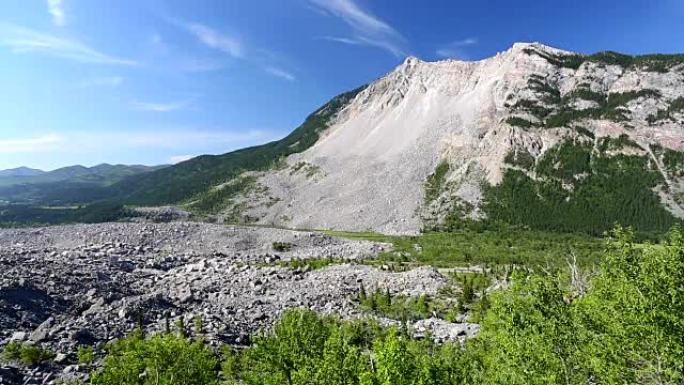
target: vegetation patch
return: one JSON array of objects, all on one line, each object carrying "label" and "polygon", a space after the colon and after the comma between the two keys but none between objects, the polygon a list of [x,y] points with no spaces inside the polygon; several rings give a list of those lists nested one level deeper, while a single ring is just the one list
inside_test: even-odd
[{"label": "vegetation patch", "polygon": [[316,175],[321,173],[321,170],[319,166],[306,162],[301,161],[297,163],[291,167],[290,175],[295,175],[296,173],[303,172],[308,179]]},{"label": "vegetation patch", "polygon": [[293,246],[293,244],[286,242],[273,242],[272,245],[273,250],[280,252],[287,252],[292,250]]},{"label": "vegetation patch", "polygon": [[684,177],[684,152],[675,151],[670,149],[664,149],[663,157],[663,161],[665,168],[670,175],[678,177]]},{"label": "vegetation patch", "polygon": [[170,332],[148,336],[138,330],[127,337],[108,345],[106,350],[107,354],[101,367],[92,374],[90,384],[95,385],[142,385],[207,384],[218,385],[219,358],[205,344],[201,338],[193,340],[187,338],[182,330],[177,333]]},{"label": "vegetation patch", "polygon": [[595,139],[595,134],[591,131],[585,127],[581,126],[574,126],[573,129],[581,135],[582,135],[593,140]]},{"label": "vegetation patch", "polygon": [[368,294],[362,286],[357,300],[361,308],[366,311],[376,315],[404,322],[430,318],[439,315],[443,316],[447,310],[444,304],[439,303],[434,299],[426,295],[416,296],[393,295],[387,290],[378,289]]},{"label": "vegetation patch", "polygon": [[605,104],[606,100],[606,95],[602,93],[592,91],[585,87],[580,87],[570,92],[562,98],[563,103],[566,104],[573,101],[578,99],[592,101],[597,103],[601,105]]},{"label": "vegetation patch", "polygon": [[509,125],[511,126],[524,128],[525,129],[538,126],[533,122],[529,121],[529,120],[518,117],[508,117],[505,122]]},{"label": "vegetation patch", "polygon": [[559,103],[561,99],[560,92],[558,88],[548,83],[544,78],[532,76],[528,81],[528,87],[532,90],[542,94],[541,100],[548,104],[554,105]]},{"label": "vegetation patch", "polygon": [[29,344],[16,341],[12,341],[5,346],[2,352],[3,359],[10,362],[16,362],[26,366],[34,366],[53,359],[55,354],[36,345]]},{"label": "vegetation patch", "polygon": [[[516,102],[511,108],[520,111],[524,111],[534,116],[543,121],[544,118],[550,114],[552,110],[546,107],[539,105],[537,101],[525,99],[521,99]],[[508,123],[512,125],[517,125],[515,124]]]},{"label": "vegetation patch", "polygon": [[646,120],[651,124],[663,120],[674,120],[673,113],[684,112],[684,97],[680,97],[671,101],[667,109],[660,109],[654,114],[649,115]]},{"label": "vegetation patch", "polygon": [[206,214],[219,212],[231,206],[234,198],[241,194],[244,194],[256,187],[256,177],[252,176],[240,176],[227,183],[210,189],[198,195],[187,205],[188,209],[198,213]]},{"label": "vegetation patch", "polygon": [[103,202],[101,203],[96,203],[85,206],[67,207],[49,207],[25,205],[8,205],[4,206],[0,205],[0,227],[22,227],[76,223],[91,223],[112,222],[128,218],[134,215],[130,210],[119,204],[111,202]]},{"label": "vegetation patch", "polygon": [[283,267],[294,269],[315,270],[321,269],[329,266],[342,264],[355,263],[359,261],[349,259],[345,259],[330,257],[325,258],[308,258],[304,259],[296,258],[284,261],[278,261],[277,264],[278,266]]},{"label": "vegetation patch", "polygon": [[535,159],[526,149],[522,149],[516,148],[516,149],[509,151],[505,157],[504,162],[513,166],[519,167],[526,170],[530,170],[534,167],[535,163]]},{"label": "vegetation patch", "polygon": [[601,240],[584,234],[558,233],[525,229],[487,223],[474,222],[472,227],[459,229],[449,232],[430,232],[417,236],[390,236],[372,233],[327,232],[328,234],[347,238],[392,244],[393,250],[380,254],[375,263],[392,266],[396,265],[407,268],[423,265],[428,265],[440,268],[449,268],[470,265],[494,266],[501,265],[550,266],[565,266],[565,258],[572,254],[576,255],[579,264],[585,266],[592,265],[597,262],[604,245]]},{"label": "vegetation patch", "polygon": [[450,167],[447,161],[441,161],[433,173],[429,175],[425,183],[425,202],[429,204],[439,197],[443,190],[446,184],[446,179],[447,175],[450,170]]},{"label": "vegetation patch", "polygon": [[618,151],[627,148],[632,148],[636,149],[643,150],[643,149],[638,143],[631,139],[626,134],[622,134],[618,137],[605,137],[601,138],[599,142],[597,147],[600,152],[613,151]]},{"label": "vegetation patch", "polygon": [[575,54],[556,54],[540,51],[536,49],[532,48],[526,48],[522,51],[529,55],[536,55],[541,57],[548,61],[551,64],[556,66],[574,69],[578,69],[585,59],[583,55]]},{"label": "vegetation patch", "polygon": [[571,182],[579,175],[591,172],[590,162],[592,149],[591,143],[582,142],[564,141],[547,151],[539,161],[535,169],[538,175],[549,177],[556,178],[565,182]]},{"label": "vegetation patch", "polygon": [[[583,232],[595,235],[600,235],[617,223],[633,226],[643,231],[660,232],[679,222],[662,206],[659,198],[653,189],[664,182],[661,174],[652,168],[647,157],[621,155],[609,156],[603,152],[590,152],[589,148],[581,146],[575,148],[564,142],[537,162],[538,173],[547,178],[535,180],[524,173],[511,169],[506,170],[502,183],[496,186],[485,186],[483,208],[490,223],[502,222],[511,225],[525,226],[533,229],[569,232]],[[565,188],[564,183],[572,183],[572,189]],[[584,174],[583,178],[572,178],[579,173]]]},{"label": "vegetation patch", "polygon": [[684,54],[655,54],[632,56],[610,51],[600,52],[590,55],[571,54],[563,55],[558,55],[539,51],[533,48],[528,48],[523,51],[529,55],[536,55],[545,59],[553,65],[566,68],[577,69],[585,62],[591,62],[603,65],[617,65],[626,68],[638,68],[646,71],[653,72],[665,73],[674,67],[679,65],[684,64]]},{"label": "vegetation patch", "polygon": [[[565,127],[570,125],[570,123],[584,119],[601,119],[601,118],[618,122],[629,120],[629,111],[623,107],[633,100],[644,97],[660,97],[660,93],[656,90],[646,89],[638,91],[632,91],[621,93],[611,93],[606,95],[588,90],[584,88],[580,88],[571,92],[563,98],[563,102],[557,112],[547,118],[545,122],[545,127]],[[584,109],[578,110],[568,104],[578,98],[593,101],[598,103],[598,107]]]}]

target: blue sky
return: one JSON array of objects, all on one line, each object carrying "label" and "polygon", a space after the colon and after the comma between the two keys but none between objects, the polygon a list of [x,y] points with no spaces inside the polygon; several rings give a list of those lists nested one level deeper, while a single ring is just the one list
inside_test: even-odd
[{"label": "blue sky", "polygon": [[122,163],[163,164],[206,153],[218,153],[283,137],[301,123],[305,116],[333,96],[382,76],[410,54],[430,61],[452,56],[463,60],[478,60],[506,49],[517,41],[538,41],[561,48],[588,53],[604,50],[614,50],[633,54],[657,52],[684,52],[684,2],[677,0],[472,1],[442,0],[419,1],[391,0],[1,0],[0,11],[0,169],[23,165],[46,169],[75,164]]}]

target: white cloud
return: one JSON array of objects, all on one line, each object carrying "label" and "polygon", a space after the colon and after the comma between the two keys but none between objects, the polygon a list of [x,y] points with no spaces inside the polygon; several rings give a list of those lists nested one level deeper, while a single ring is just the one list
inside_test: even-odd
[{"label": "white cloud", "polygon": [[84,80],[77,84],[78,89],[79,88],[104,87],[108,87],[112,88],[120,86],[123,82],[125,78],[118,76],[110,76],[108,77],[99,77],[89,78]]},{"label": "white cloud", "polygon": [[361,41],[349,38],[342,37],[328,36],[324,36],[319,39],[326,40],[341,43],[351,45],[360,45],[364,44]]},{"label": "white cloud", "polygon": [[[174,19],[170,19],[170,22],[186,30],[193,35],[205,46],[219,51],[233,58],[240,59],[253,64],[261,68],[266,72],[277,77],[290,81],[295,81],[296,77],[290,72],[280,67],[271,64],[275,55],[267,50],[261,49],[255,49],[247,50],[243,43],[237,38],[220,32],[206,25],[200,23],[190,22]],[[215,61],[204,59],[199,60],[183,60],[181,68],[187,71],[211,71],[223,68],[223,64]]]},{"label": "white cloud", "polygon": [[136,101],[132,103],[133,108],[138,110],[154,112],[169,112],[179,110],[186,107],[191,103],[188,101],[182,101],[162,103],[154,102],[144,102]]},{"label": "white cloud", "polygon": [[465,52],[464,47],[475,45],[479,42],[476,38],[471,37],[465,39],[454,41],[444,46],[437,49],[436,54],[441,57],[450,58],[466,59],[469,57]]},{"label": "white cloud", "polygon": [[277,136],[271,131],[250,129],[246,130],[224,129],[205,130],[192,127],[184,128],[157,130],[144,130],[129,132],[114,131],[90,132],[72,132],[56,134],[52,133],[19,138],[0,138],[0,153],[68,152],[99,152],[110,147],[112,143],[116,143],[117,149],[157,149],[194,151],[209,147],[230,147],[231,145],[274,140]]},{"label": "white cloud", "polygon": [[39,136],[26,138],[0,139],[0,153],[27,153],[51,151],[56,149],[56,146],[63,142],[64,140],[61,136],[53,134]]},{"label": "white cloud", "polygon": [[57,26],[64,26],[66,23],[65,13],[63,7],[63,0],[47,0],[48,10],[53,19],[53,23]]},{"label": "white cloud", "polygon": [[80,62],[117,65],[136,65],[137,63],[131,60],[119,58],[103,53],[78,41],[61,38],[30,29],[9,24],[0,24],[0,46],[6,46],[15,53],[38,53],[72,60]]},{"label": "white cloud", "polygon": [[284,79],[290,81],[295,81],[296,79],[294,75],[282,69],[275,67],[270,67],[270,66],[263,69],[270,74]]},{"label": "white cloud", "polygon": [[174,155],[169,158],[169,161],[171,164],[175,164],[183,162],[193,158],[194,157],[196,156],[192,155]]},{"label": "white cloud", "polygon": [[241,42],[236,38],[223,34],[205,25],[198,23],[190,23],[182,22],[179,24],[191,33],[201,42],[208,47],[214,49],[221,51],[235,58],[243,58],[244,54]]},{"label": "white cloud", "polygon": [[342,19],[346,24],[350,26],[353,32],[353,37],[335,37],[326,39],[347,44],[355,44],[372,46],[383,49],[398,57],[406,56],[406,39],[395,29],[387,23],[358,6],[353,0],[310,0],[312,4],[333,15]]}]

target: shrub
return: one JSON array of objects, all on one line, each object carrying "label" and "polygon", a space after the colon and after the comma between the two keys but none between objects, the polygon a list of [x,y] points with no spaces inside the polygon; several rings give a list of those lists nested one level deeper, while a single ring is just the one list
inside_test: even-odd
[{"label": "shrub", "polygon": [[272,242],[272,247],[275,251],[280,252],[285,252],[290,251],[293,247],[294,246],[290,243],[284,242]]},{"label": "shrub", "polygon": [[441,161],[438,165],[433,173],[429,175],[425,183],[425,195],[424,199],[426,203],[430,203],[439,197],[445,187],[447,174],[450,170],[450,167],[447,161]]},{"label": "shrub", "polygon": [[22,343],[18,341],[11,341],[4,347],[2,356],[5,360],[10,361],[17,361],[19,360],[22,347]]},{"label": "shrub", "polygon": [[193,341],[180,334],[160,334],[144,337],[140,331],[136,331],[129,336],[111,344],[106,349],[108,353],[103,362],[103,366],[92,374],[91,385],[197,385],[218,384],[218,359],[204,344],[202,340]]},{"label": "shrub", "polygon": [[84,346],[82,345],[78,347],[77,354],[78,363],[82,365],[91,365],[94,361],[94,351],[92,346]]},{"label": "shrub", "polygon": [[3,358],[8,361],[15,361],[27,366],[34,366],[49,360],[53,359],[55,355],[51,352],[42,348],[39,346],[23,343],[16,341],[12,341],[6,345],[3,351]]}]

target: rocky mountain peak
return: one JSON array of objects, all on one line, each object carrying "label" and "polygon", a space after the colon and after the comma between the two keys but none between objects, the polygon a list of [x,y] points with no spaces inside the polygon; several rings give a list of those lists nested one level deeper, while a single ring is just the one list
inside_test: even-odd
[{"label": "rocky mountain peak", "polygon": [[[388,74],[365,86],[337,97],[309,117],[302,126],[281,141],[211,159],[223,173],[211,174],[196,185],[214,184],[209,191],[194,191],[196,195],[178,196],[201,209],[218,213],[218,220],[300,228],[328,228],[357,231],[373,230],[385,233],[413,233],[442,226],[459,226],[462,221],[495,221],[534,228],[601,233],[616,222],[660,230],[684,216],[684,134],[684,55],[631,56],[608,52],[589,55],[574,53],[537,43],[516,43],[508,50],[479,61],[445,60],[431,63],[410,56]],[[149,189],[160,193],[170,174],[180,181],[194,163],[187,163],[159,173]]]}]

